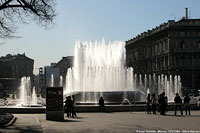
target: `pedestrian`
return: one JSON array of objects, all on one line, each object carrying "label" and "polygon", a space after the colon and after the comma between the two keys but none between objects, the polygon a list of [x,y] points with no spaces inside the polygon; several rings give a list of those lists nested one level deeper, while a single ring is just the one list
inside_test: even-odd
[{"label": "pedestrian", "polygon": [[163,92],[160,96],[159,101],[158,101],[160,104],[160,114],[163,115],[167,115],[165,114],[167,103],[165,95],[165,92]]},{"label": "pedestrian", "polygon": [[165,96],[165,100],[166,104],[165,108],[165,112],[168,112],[168,107],[167,109],[168,105],[168,98],[169,97]]},{"label": "pedestrian", "polygon": [[151,104],[152,100],[151,102],[150,92],[147,96],[146,100],[147,99],[146,105],[147,103],[147,114],[151,114]]},{"label": "pedestrian", "polygon": [[155,92],[154,95],[153,93],[151,98],[152,102],[152,110],[153,114],[156,114],[156,112],[157,100],[155,96]]},{"label": "pedestrian", "polygon": [[182,100],[178,93],[176,93],[176,95],[174,99],[175,105],[175,116],[177,113],[177,108],[179,108],[181,113],[181,115],[183,115],[182,108]]},{"label": "pedestrian", "polygon": [[188,92],[184,98],[184,100],[185,110],[186,116],[188,111],[189,115],[191,115],[190,112],[190,100],[191,100],[189,96],[188,97]]},{"label": "pedestrian", "polygon": [[100,112],[102,108],[105,113],[105,108],[104,101],[103,97],[101,96],[99,100],[99,110]]},{"label": "pedestrian", "polygon": [[67,113],[67,117],[71,117],[72,111],[72,103],[71,96],[67,96],[69,97],[66,97],[65,104],[65,112]]},{"label": "pedestrian", "polygon": [[4,97],[4,106],[7,106],[8,102],[6,97]]},{"label": "pedestrian", "polygon": [[76,117],[77,116],[75,110],[76,103],[75,100],[75,95],[72,95],[72,117]]},{"label": "pedestrian", "polygon": [[160,112],[160,107],[161,103],[160,102],[160,98],[162,94],[159,94],[158,97],[158,112]]},{"label": "pedestrian", "polygon": [[200,98],[199,96],[197,103],[197,107],[200,107]]}]

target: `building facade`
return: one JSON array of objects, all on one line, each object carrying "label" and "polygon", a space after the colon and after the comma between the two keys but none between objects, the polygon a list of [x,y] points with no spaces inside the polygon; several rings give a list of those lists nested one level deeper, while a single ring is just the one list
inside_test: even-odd
[{"label": "building facade", "polygon": [[1,57],[0,60],[0,77],[3,78],[14,78],[19,79],[24,76],[29,77],[33,77],[33,70],[34,60],[26,56],[25,53],[23,54],[11,55],[9,54],[4,57]]},{"label": "building facade", "polygon": [[33,72],[34,60],[26,56],[25,53],[24,54],[20,54],[14,55],[9,54],[3,57],[0,57],[0,85],[2,89],[2,90],[9,91],[6,93],[12,93],[13,91],[15,92],[20,83],[20,80],[23,76],[30,77],[32,81],[33,79]]},{"label": "building facade", "polygon": [[59,68],[60,72],[60,76],[65,77],[66,77],[67,72],[68,68],[69,68],[73,67],[74,57],[72,56],[68,56],[66,57],[62,57],[62,58],[59,62],[54,65],[54,68]]},{"label": "building facade", "polygon": [[178,21],[170,20],[166,23],[164,23],[159,26],[141,34],[137,36],[130,40],[126,41],[126,63],[127,67],[133,67],[135,72],[141,74],[152,74],[154,73],[158,75],[160,74],[173,75],[181,75],[182,88],[184,92],[188,91],[197,92],[200,88],[200,19],[188,19],[187,17]]}]

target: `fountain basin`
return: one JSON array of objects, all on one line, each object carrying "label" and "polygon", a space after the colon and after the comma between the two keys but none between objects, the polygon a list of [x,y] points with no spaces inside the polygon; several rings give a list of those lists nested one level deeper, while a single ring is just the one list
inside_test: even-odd
[{"label": "fountain basin", "polygon": [[[106,105],[106,112],[127,112],[142,111],[146,111],[146,104],[137,104],[125,105],[119,104],[121,105]],[[9,107],[1,106],[0,108],[0,112],[15,113],[46,113],[46,108],[44,107]],[[78,113],[85,112],[98,112],[99,106],[97,105],[79,105],[75,107],[75,111]],[[170,103],[169,105],[168,103],[167,110],[170,111],[174,111],[175,105],[174,103]],[[190,108],[192,109],[190,110],[199,110],[199,107],[197,107],[197,104],[191,104]],[[184,110],[184,105],[183,108]]]},{"label": "fountain basin", "polygon": [[[126,99],[131,103],[140,102],[144,102],[146,96],[140,91],[103,91],[105,92],[97,91],[84,91],[82,92],[77,92],[73,94],[73,95],[75,95],[77,105],[78,104],[97,104],[100,97],[103,96],[104,100],[106,104],[122,104],[125,98]],[[67,96],[72,95],[71,93],[70,93],[65,96]]]}]

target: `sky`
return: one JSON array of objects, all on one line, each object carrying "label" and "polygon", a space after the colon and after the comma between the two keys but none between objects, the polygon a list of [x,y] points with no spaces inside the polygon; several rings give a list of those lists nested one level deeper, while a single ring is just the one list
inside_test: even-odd
[{"label": "sky", "polygon": [[117,40],[127,41],[128,40],[147,30],[154,28],[162,23],[172,20],[179,21],[185,14],[185,8],[187,7],[189,10],[189,17],[193,19],[200,19],[200,0],[57,0],[56,11],[57,15],[54,21],[54,25],[47,29],[43,27],[39,26],[35,23],[31,22],[28,24],[17,24],[18,28],[15,35],[20,36],[20,38],[10,39],[0,39],[0,43],[4,43],[0,47],[0,56],[5,56],[9,54],[25,53],[27,57],[34,59],[34,73],[37,73],[39,67],[43,67],[48,65],[52,62],[57,62],[66,56],[73,56],[75,43],[78,40],[83,41],[96,40],[100,40],[104,37],[107,42]]}]

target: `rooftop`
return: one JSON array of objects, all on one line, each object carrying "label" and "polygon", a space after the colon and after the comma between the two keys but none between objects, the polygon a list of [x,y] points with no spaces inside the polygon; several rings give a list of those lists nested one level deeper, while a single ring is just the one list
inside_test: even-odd
[{"label": "rooftop", "polygon": [[186,19],[184,18],[178,21],[170,20],[166,23],[163,23],[158,26],[157,25],[154,29],[153,27],[152,29],[137,35],[138,36],[134,37],[131,39],[127,41],[126,40],[126,45],[128,45],[141,39],[145,37],[151,36],[152,35],[156,33],[166,29],[170,27],[175,27],[180,26],[178,27],[183,26],[183,27],[188,26],[196,26],[200,27],[200,19]]},{"label": "rooftop", "polygon": [[19,54],[14,55],[8,54],[5,56],[0,57],[0,61],[7,61],[16,60],[19,59],[17,60],[23,59],[34,60],[30,58],[25,55],[25,53],[21,54],[17,53]]}]

